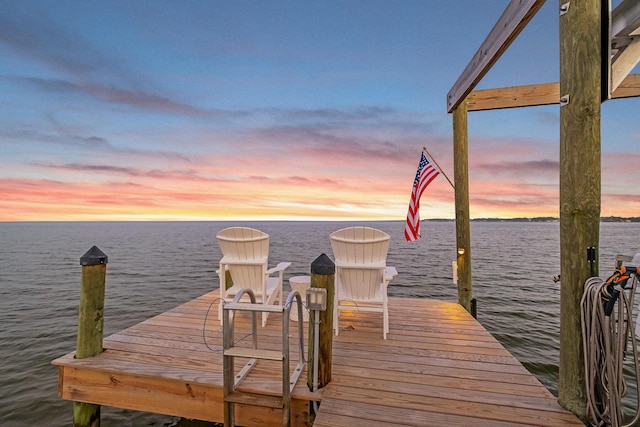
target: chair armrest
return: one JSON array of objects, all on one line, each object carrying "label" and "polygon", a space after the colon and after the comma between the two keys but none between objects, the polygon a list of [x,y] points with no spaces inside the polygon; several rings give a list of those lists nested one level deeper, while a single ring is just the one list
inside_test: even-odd
[{"label": "chair armrest", "polygon": [[240,264],[243,265],[259,265],[263,264],[267,262],[267,257],[251,259],[240,259],[223,256],[219,263],[221,264],[228,265]]},{"label": "chair armrest", "polygon": [[[225,265],[225,271],[229,271],[229,265]],[[220,269],[217,269],[215,270],[216,274],[220,274],[221,269],[220,271]]]},{"label": "chair armrest", "polygon": [[398,273],[395,267],[387,267],[385,268],[384,279],[385,281],[389,281],[393,279]]},{"label": "chair armrest", "polygon": [[273,267],[266,272],[268,276],[269,275],[272,274],[276,272],[280,272],[283,271],[291,265],[291,262],[282,262]]},{"label": "chair armrest", "polygon": [[347,262],[336,260],[335,264],[336,268],[346,268],[369,269],[377,269],[386,267],[386,262],[385,260],[367,263],[355,262]]}]

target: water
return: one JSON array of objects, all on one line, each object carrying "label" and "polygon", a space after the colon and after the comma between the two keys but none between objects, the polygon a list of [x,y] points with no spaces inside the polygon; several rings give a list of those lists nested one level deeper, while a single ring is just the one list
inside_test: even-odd
[{"label": "water", "polygon": [[[400,271],[388,290],[391,296],[421,297],[457,301],[457,290],[452,281],[451,261],[455,259],[455,225],[451,222],[423,222],[423,239],[409,244],[403,240],[403,222],[342,223],[338,222],[261,222],[241,223],[219,222],[119,222],[115,223],[0,223],[0,425],[15,427],[36,425],[69,426],[72,418],[72,403],[57,397],[57,369],[49,362],[75,349],[81,266],[78,259],[95,244],[108,256],[105,309],[105,334],[109,335],[219,287],[215,272],[220,255],[214,236],[220,229],[233,225],[249,225],[271,235],[270,265],[283,261],[292,261],[285,277],[308,274],[311,262],[322,253],[331,254],[328,235],[339,228],[352,225],[369,225],[386,231],[393,236],[387,262]],[[557,391],[559,340],[559,286],[551,279],[560,272],[558,223],[473,222],[471,226],[473,290],[478,303],[478,317],[481,323],[553,392]],[[601,227],[600,270],[603,276],[610,272],[616,254],[635,254],[640,248],[640,224],[603,223]],[[191,427],[211,425],[173,417],[102,407],[102,426],[170,426]]]}]

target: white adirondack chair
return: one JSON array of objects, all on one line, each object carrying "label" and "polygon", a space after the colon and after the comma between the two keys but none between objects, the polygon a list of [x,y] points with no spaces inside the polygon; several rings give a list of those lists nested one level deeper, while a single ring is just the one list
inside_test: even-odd
[{"label": "white adirondack chair", "polygon": [[383,315],[383,336],[385,340],[389,329],[388,304],[387,288],[390,281],[397,273],[396,267],[387,267],[386,260],[390,240],[390,236],[383,231],[368,227],[350,227],[336,231],[329,236],[335,260],[336,269],[335,282],[336,280],[334,307],[334,324],[335,334],[339,335],[339,316],[341,310],[381,311]]},{"label": "white adirondack chair", "polygon": [[[218,273],[220,284],[220,298],[226,301],[231,301],[238,291],[244,288],[249,288],[254,292],[257,303],[272,305],[277,302],[282,305],[282,299],[283,277],[285,269],[290,266],[291,262],[283,262],[268,270],[269,235],[256,229],[245,227],[230,227],[220,231],[216,237],[223,255],[220,261]],[[233,284],[232,288],[226,289],[226,271],[229,271]],[[266,325],[268,313],[262,312],[262,326]],[[220,303],[219,318],[222,324],[222,305]]]}]

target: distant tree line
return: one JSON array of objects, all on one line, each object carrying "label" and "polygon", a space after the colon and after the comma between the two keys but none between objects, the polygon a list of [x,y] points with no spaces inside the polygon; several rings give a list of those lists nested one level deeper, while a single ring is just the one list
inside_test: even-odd
[{"label": "distant tree line", "polygon": [[[515,218],[475,218],[470,220],[473,222],[557,222],[560,220],[556,217],[535,217],[533,218],[517,217]],[[631,223],[640,222],[640,217],[627,217],[610,216],[606,217],[601,217],[601,222],[612,222]],[[424,221],[442,222],[455,221],[452,219],[427,219]]]},{"label": "distant tree line", "polygon": [[624,217],[610,216],[608,217],[602,217],[601,220],[603,222],[640,222],[640,217]]}]

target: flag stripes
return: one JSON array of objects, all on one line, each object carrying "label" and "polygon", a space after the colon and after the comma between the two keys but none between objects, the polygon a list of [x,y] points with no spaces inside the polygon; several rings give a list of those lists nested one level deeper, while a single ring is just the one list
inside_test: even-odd
[{"label": "flag stripes", "polygon": [[421,237],[420,230],[420,219],[419,215],[420,199],[424,191],[427,187],[440,173],[439,169],[430,161],[423,151],[421,157],[413,184],[405,228],[405,239],[408,241],[415,241]]}]

